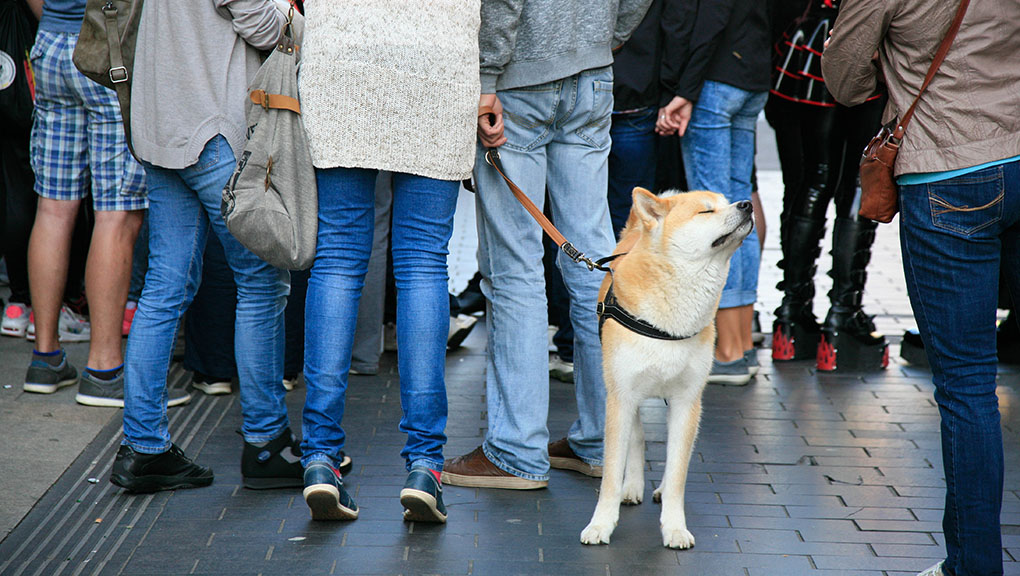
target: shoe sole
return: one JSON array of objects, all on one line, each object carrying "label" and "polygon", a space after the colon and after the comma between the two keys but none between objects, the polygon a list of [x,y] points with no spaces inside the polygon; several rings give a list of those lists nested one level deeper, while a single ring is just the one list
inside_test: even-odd
[{"label": "shoe sole", "polygon": [[0,328],[0,334],[7,336],[19,338],[24,338],[27,333],[27,326],[19,328],[12,328],[4,326],[5,327]]},{"label": "shoe sole", "polygon": [[75,398],[76,402],[83,405],[97,407],[101,407],[124,408],[124,400],[120,398],[111,398],[87,395],[79,393]]},{"label": "shoe sole", "polygon": [[358,510],[353,510],[340,505],[339,491],[336,487],[328,484],[316,484],[303,489],[303,497],[310,510],[312,520],[355,520],[358,516]]},{"label": "shoe sole", "polygon": [[445,523],[447,519],[447,515],[439,511],[436,498],[427,492],[409,488],[403,488],[400,493],[400,503],[405,509],[403,515],[405,521],[440,523]]},{"label": "shoe sole", "polygon": [[67,380],[61,381],[55,384],[32,383],[26,382],[23,386],[23,390],[26,392],[46,394],[52,394],[62,388],[70,386],[77,383],[78,380],[77,375],[75,378]]},{"label": "shoe sole", "polygon": [[198,383],[192,382],[191,386],[207,395],[215,396],[231,394],[232,388],[230,384],[221,382],[211,383]]},{"label": "shoe sole", "polygon": [[351,472],[353,466],[353,462],[350,456],[344,454],[343,458],[338,468],[339,472],[344,476]]},{"label": "shoe sole", "polygon": [[740,386],[747,385],[751,379],[751,373],[746,374],[736,375],[710,375],[707,381],[708,384],[716,384]]},{"label": "shoe sole", "polygon": [[482,476],[461,475],[442,471],[441,480],[443,484],[465,487],[490,488],[516,490],[530,490],[546,488],[548,485],[548,481],[540,481],[530,480],[514,476],[510,477]]},{"label": "shoe sole", "polygon": [[110,478],[111,483],[133,493],[149,493],[161,491],[205,487],[211,485],[214,479],[213,475],[197,477],[184,478],[157,476],[138,478],[130,478],[117,474],[112,474]]},{"label": "shoe sole", "polygon": [[579,459],[564,457],[549,457],[551,468],[575,471],[590,477],[601,478],[603,475],[603,467],[590,465]]}]

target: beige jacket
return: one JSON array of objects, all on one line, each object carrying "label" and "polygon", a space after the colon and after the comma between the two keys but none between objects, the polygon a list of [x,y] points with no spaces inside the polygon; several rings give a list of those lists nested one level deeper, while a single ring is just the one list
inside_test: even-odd
[{"label": "beige jacket", "polygon": [[[1020,155],[1020,3],[1016,0],[972,0],[959,32],[936,76],[922,97],[907,129],[895,166],[896,174],[935,172],[959,169]],[[825,49],[821,65],[827,88],[844,105],[857,105],[873,94],[883,71],[890,98],[883,122],[902,117],[916,96],[935,54],[959,6],[958,0],[843,0],[829,46]],[[871,58],[878,50],[880,67]]]}]

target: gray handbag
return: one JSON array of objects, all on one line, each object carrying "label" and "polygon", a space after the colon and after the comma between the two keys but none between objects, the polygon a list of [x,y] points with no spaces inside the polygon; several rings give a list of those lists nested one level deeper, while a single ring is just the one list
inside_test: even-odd
[{"label": "gray handbag", "polygon": [[228,230],[246,247],[269,264],[282,269],[297,270],[309,268],[314,260],[317,230],[317,191],[315,174],[300,114],[297,80],[299,44],[295,42],[292,8],[286,32],[252,80],[246,117],[249,136],[234,172],[223,191],[221,209]]}]

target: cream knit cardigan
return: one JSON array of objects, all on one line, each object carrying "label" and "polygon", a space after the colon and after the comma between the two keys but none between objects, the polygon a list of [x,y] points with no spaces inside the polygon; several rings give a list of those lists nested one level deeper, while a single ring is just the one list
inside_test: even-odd
[{"label": "cream knit cardigan", "polygon": [[306,4],[305,36],[299,80],[302,114],[314,165],[319,168],[343,167],[380,169],[446,180],[459,180],[469,177],[475,160],[476,116],[480,88],[478,34],[480,23],[480,0],[307,0]]}]

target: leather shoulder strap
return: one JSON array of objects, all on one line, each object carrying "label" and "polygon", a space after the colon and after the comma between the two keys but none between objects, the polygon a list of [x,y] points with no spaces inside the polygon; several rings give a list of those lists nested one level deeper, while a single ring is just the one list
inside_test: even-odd
[{"label": "leather shoulder strap", "polygon": [[905,130],[913,115],[919,101],[933,79],[938,69],[944,60],[960,28],[969,4],[971,0],[961,0],[957,13],[938,49],[917,96],[895,129],[893,136],[898,139],[902,139]]}]

